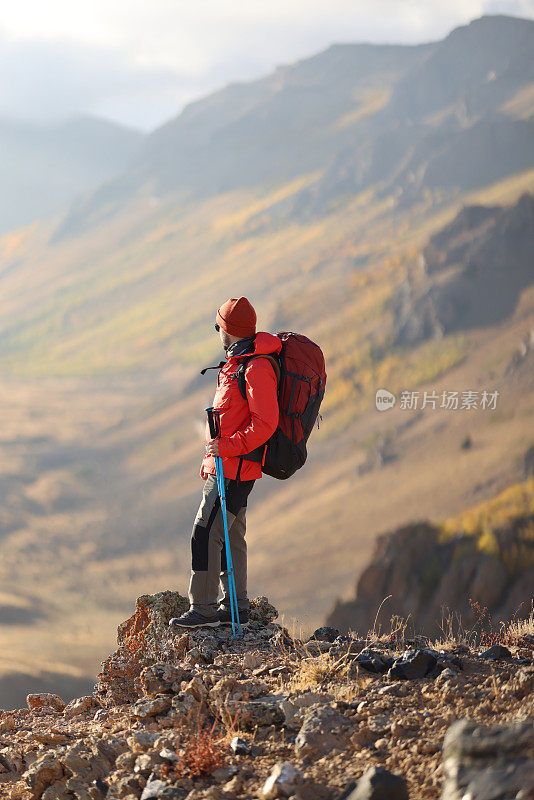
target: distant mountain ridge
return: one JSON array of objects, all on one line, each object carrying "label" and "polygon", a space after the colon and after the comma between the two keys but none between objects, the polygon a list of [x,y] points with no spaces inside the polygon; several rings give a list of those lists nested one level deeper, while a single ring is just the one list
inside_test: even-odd
[{"label": "distant mountain ridge", "polygon": [[[411,47],[403,45],[341,44],[331,46],[323,52],[288,66],[281,66],[264,78],[250,82],[235,82],[212,94],[188,104],[179,115],[148,135],[129,169],[74,205],[58,229],[54,240],[72,235],[122,207],[143,185],[150,184],[155,195],[181,190],[200,197],[265,182],[270,185],[322,167],[348,140],[351,124],[344,116],[356,112],[367,113],[367,103],[373,108],[383,102],[384,87],[400,79],[403,72],[427,51],[428,45]],[[336,119],[342,126],[338,132],[335,128]]]},{"label": "distant mountain ridge", "polygon": [[[357,44],[333,45],[320,54],[279,69],[262,79],[248,83],[235,83],[185,107],[181,114],[146,137],[128,169],[76,204],[57,229],[55,240],[69,236],[100,220],[105,207],[108,216],[121,207],[146,184],[157,197],[178,190],[200,198],[238,188],[281,183],[306,173],[321,172],[310,184],[283,203],[279,213],[300,219],[327,212],[330,206],[372,184],[380,185],[384,194],[393,194],[402,203],[412,203],[424,190],[440,195],[473,188],[534,166],[534,93],[528,94],[519,107],[504,108],[534,82],[534,66],[531,54],[534,42],[534,21],[499,15],[483,17],[452,31],[444,40],[416,46]],[[276,205],[270,212],[277,217]]]},{"label": "distant mountain ridge", "polygon": [[472,189],[534,165],[534,96],[530,90],[517,119],[512,111],[502,108],[534,81],[534,66],[531,54],[534,44],[534,21],[497,15],[482,17],[452,31],[445,39],[430,46],[423,58],[415,62],[393,89],[389,102],[361,125],[361,133],[348,148],[338,154],[314,187],[304,190],[295,210],[301,217],[323,213],[330,203],[378,182],[383,195],[395,194],[400,204],[411,204],[425,192],[435,192],[438,199],[443,193]]},{"label": "distant mountain ridge", "polygon": [[124,168],[142,137],[141,132],[110,121],[86,115],[80,115],[55,124],[40,124],[0,117],[0,233],[4,232],[57,212],[78,194],[85,192]]}]

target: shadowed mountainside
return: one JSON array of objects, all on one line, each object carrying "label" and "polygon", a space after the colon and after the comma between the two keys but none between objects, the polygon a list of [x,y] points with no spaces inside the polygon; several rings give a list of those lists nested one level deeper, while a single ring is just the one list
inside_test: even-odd
[{"label": "shadowed mountainside", "polygon": [[534,69],[531,56],[534,22],[500,15],[488,15],[453,30],[444,40],[432,44],[408,69],[392,89],[390,100],[361,124],[359,132],[349,147],[339,153],[315,186],[304,189],[302,202],[298,204],[300,213],[324,213],[332,202],[378,182],[384,196],[394,195],[400,204],[412,205],[424,194],[436,198],[472,189],[529,167],[532,162],[533,131],[532,84]]},{"label": "shadowed mountainside", "polygon": [[525,192],[514,205],[508,207],[464,206],[451,223],[432,236],[423,250],[417,265],[400,285],[390,303],[394,316],[394,338],[397,343],[411,345],[426,339],[439,339],[446,333],[493,325],[512,314],[523,289],[533,282],[534,226],[534,195]]},{"label": "shadowed mountainside", "polygon": [[234,83],[206,97],[188,104],[179,115],[146,137],[136,158],[123,174],[105,183],[91,195],[78,199],[54,234],[54,241],[74,234],[117,212],[145,185],[150,185],[153,196],[160,197],[174,191],[184,192],[198,199],[240,188],[280,185],[323,167],[348,139],[355,123],[370,114],[386,102],[392,87],[415,61],[422,58],[429,46],[342,44],[291,65],[281,66],[264,78],[248,83]]}]

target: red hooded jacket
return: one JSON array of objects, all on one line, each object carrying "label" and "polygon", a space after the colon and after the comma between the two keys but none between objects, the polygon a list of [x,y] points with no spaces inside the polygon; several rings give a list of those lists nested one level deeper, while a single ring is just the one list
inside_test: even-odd
[{"label": "red hooded jacket", "polygon": [[[236,356],[227,356],[227,361],[219,372],[218,383],[213,402],[213,407],[220,410],[220,425],[219,452],[222,459],[224,476],[231,479],[248,480],[260,478],[262,474],[260,462],[239,458],[266,442],[278,427],[279,411],[277,392],[277,378],[273,365],[268,359],[260,358],[252,360],[246,369],[245,376],[247,400],[242,397],[235,374],[242,360],[252,355],[278,353],[283,345],[278,337],[266,332],[258,332],[253,342],[253,349]],[[203,460],[204,472],[216,475],[214,456],[206,455]],[[206,443],[212,441],[208,425],[206,421]]]}]

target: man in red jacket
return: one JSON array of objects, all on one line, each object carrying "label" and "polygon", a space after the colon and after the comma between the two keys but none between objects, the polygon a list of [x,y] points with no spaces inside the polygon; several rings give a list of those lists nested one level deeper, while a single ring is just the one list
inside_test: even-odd
[{"label": "man in red jacket", "polygon": [[[240,621],[242,625],[248,623],[249,601],[247,594],[247,548],[245,539],[247,498],[256,480],[262,476],[261,469],[266,443],[278,425],[277,375],[273,363],[267,358],[253,358],[245,371],[246,399],[241,395],[235,374],[243,359],[255,355],[278,353],[281,348],[281,339],[268,333],[256,331],[256,314],[250,302],[244,297],[230,299],[218,309],[215,326],[226,352],[226,361],[219,372],[213,407],[220,411],[220,437],[212,440],[206,421],[206,452],[199,473],[205,481],[201,503],[194,522],[191,541],[192,569],[189,590],[190,609],[184,614],[169,621],[172,626],[191,628],[231,624],[231,616],[222,513],[218,494],[214,456],[221,455],[225,482],[227,519]],[[218,606],[219,581],[224,595]]]}]

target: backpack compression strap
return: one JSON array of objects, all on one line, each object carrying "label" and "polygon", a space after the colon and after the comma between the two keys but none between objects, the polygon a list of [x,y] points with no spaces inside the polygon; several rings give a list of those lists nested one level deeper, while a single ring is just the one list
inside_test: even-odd
[{"label": "backpack compression strap", "polygon": [[199,374],[204,375],[207,370],[212,369],[219,369],[223,367],[227,362],[226,361],[222,361],[217,365],[207,367],[201,370]]}]

